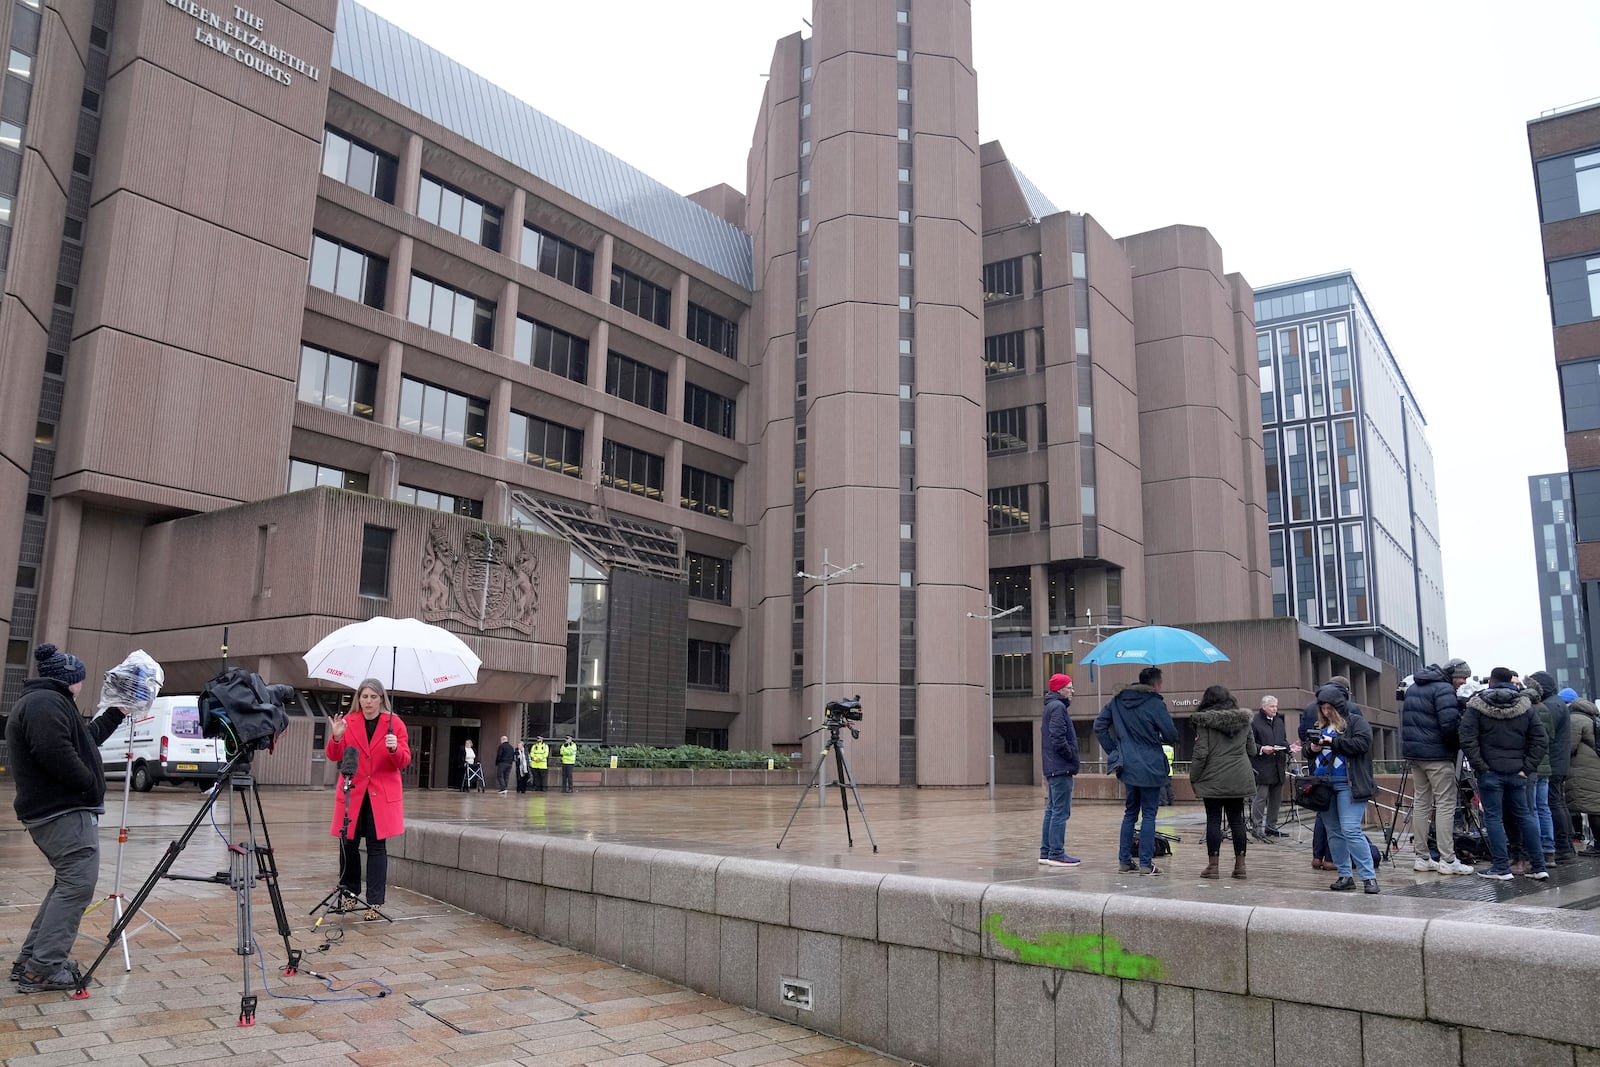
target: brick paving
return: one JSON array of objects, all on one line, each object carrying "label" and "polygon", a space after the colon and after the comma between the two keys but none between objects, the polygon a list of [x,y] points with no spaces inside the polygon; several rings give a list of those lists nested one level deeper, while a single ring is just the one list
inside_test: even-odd
[{"label": "brick paving", "polygon": [[[0,1061],[12,1067],[84,1064],[169,1066],[227,1061],[230,1066],[416,1065],[605,1064],[609,1067],[888,1067],[898,1061],[504,927],[415,893],[391,887],[388,905],[394,923],[308,914],[336,879],[337,853],[326,831],[331,799],[326,791],[265,789],[262,794],[294,946],[305,951],[304,974],[284,977],[285,953],[264,886],[251,893],[256,954],[249,957],[251,991],[260,997],[254,1027],[238,1026],[245,958],[237,954],[236,894],[224,884],[162,879],[130,926],[128,971],[117,944],[96,971],[88,999],[75,1000],[65,993],[20,994],[0,986]],[[10,788],[0,788],[0,933],[9,963],[31,922],[49,870],[12,814]],[[203,801],[195,790],[163,788],[132,796],[121,890],[131,899]],[[203,823],[171,869],[205,878],[228,867],[221,837]],[[115,917],[113,902],[101,899],[86,916],[75,956],[86,968],[103,947]],[[488,798],[426,793],[407,799],[412,816],[447,817]],[[102,898],[113,892],[121,794],[102,823]],[[138,929],[147,914],[163,920],[182,940],[151,926]]]},{"label": "brick paving", "polygon": [[[252,893],[254,936],[262,952],[249,958],[252,990],[260,996],[255,1027],[237,1027],[245,959],[236,954],[235,894],[215,882],[161,880],[144,909],[170,926],[182,940],[135,919],[128,972],[116,947],[100,966],[88,1000],[61,993],[0,995],[0,1060],[9,1065],[209,1063],[227,1057],[231,1067],[265,1065],[504,1064],[727,1067],[769,1064],[806,1067],[881,1067],[904,1063],[516,931],[396,886],[389,891],[390,923],[308,914],[337,879],[337,849],[327,832],[333,802],[329,790],[266,789],[262,793],[294,946],[306,952],[305,967],[327,977],[283,977],[284,952],[263,887]],[[1085,861],[1078,869],[1043,869],[1036,865],[1041,797],[1032,787],[1002,787],[992,802],[982,790],[862,790],[880,852],[873,854],[858,815],[852,815],[857,845],[847,849],[836,792],[823,809],[809,796],[781,852],[773,847],[795,807],[792,789],[737,788],[582,790],[571,796],[418,791],[407,795],[407,817],[833,867],[1231,903],[1492,921],[1600,934],[1600,860],[1557,869],[1549,884],[1412,874],[1408,861],[1381,868],[1382,896],[1328,894],[1329,874],[1309,869],[1308,827],[1281,844],[1250,846],[1250,880],[1201,882],[1203,819],[1197,804],[1163,810],[1163,826],[1183,838],[1160,879],[1121,875],[1114,869],[1120,803],[1076,801],[1068,829],[1068,850]],[[0,785],[0,930],[10,962],[48,882],[47,867],[12,815],[10,787]],[[132,896],[203,802],[196,790],[161,787],[131,798],[121,891]],[[172,870],[206,878],[228,867],[220,836],[204,822]],[[103,898],[86,917],[76,956],[86,967],[106,943],[114,906]],[[121,795],[102,825],[102,896],[113,892]]]}]

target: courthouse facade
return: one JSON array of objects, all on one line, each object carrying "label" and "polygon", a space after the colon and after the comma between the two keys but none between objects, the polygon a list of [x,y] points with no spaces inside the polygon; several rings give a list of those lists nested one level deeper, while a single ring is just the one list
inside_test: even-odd
[{"label": "courthouse facade", "polygon": [[[575,733],[587,741],[796,746],[828,697],[860,693],[869,715],[851,758],[863,783],[974,784],[987,776],[989,686],[1005,773],[1026,780],[1043,680],[1117,625],[1266,619],[1272,611],[1252,293],[1206,230],[1182,226],[1116,239],[1089,216],[1059,210],[994,143],[980,144],[967,0],[816,0],[812,33],[776,43],[744,182],[682,197],[349,0],[260,0],[212,9],[187,0],[9,0],[0,22],[13,50],[0,103],[0,377],[0,626],[8,635],[5,694],[17,692],[35,641],[64,643],[102,670],[139,646],[168,666],[168,691],[193,691],[227,655],[276,681],[307,683],[298,655],[335,626],[372,615],[414,615],[459,631],[485,659],[477,686],[403,703],[424,784],[445,785],[464,737]],[[1351,649],[1301,638],[1299,658],[1236,649],[1230,685],[1290,688],[1340,668],[1377,692],[1380,663]],[[312,777],[321,712],[349,695],[309,691],[281,779]]]}]

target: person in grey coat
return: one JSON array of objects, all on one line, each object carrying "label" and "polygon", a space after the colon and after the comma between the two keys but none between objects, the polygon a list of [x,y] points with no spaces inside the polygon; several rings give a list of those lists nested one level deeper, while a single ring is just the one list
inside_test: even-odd
[{"label": "person in grey coat", "polygon": [[1256,775],[1251,763],[1251,713],[1239,707],[1229,691],[1221,685],[1208,686],[1196,711],[1189,717],[1196,730],[1196,741],[1190,765],[1190,783],[1197,797],[1203,799],[1206,815],[1206,845],[1209,863],[1199,876],[1210,879],[1219,878],[1218,864],[1222,837],[1221,819],[1225,813],[1233,841],[1235,861],[1232,878],[1245,879],[1247,839],[1244,814],[1245,801],[1256,793]]}]

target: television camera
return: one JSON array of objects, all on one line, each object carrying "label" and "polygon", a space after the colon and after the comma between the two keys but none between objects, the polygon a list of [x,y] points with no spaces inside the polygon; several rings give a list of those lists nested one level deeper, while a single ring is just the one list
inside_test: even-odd
[{"label": "television camera", "polygon": [[277,738],[288,726],[286,706],[297,699],[296,689],[291,685],[265,683],[259,675],[240,668],[232,668],[223,671],[205,685],[198,702],[202,733],[205,738],[224,738],[229,757],[237,753],[271,748]]},{"label": "television camera", "polygon": [[861,699],[858,693],[853,697],[829,701],[825,705],[824,725],[835,732],[842,728],[848,728],[854,738],[860,739],[859,729],[853,724],[863,720],[864,714],[861,708]]}]

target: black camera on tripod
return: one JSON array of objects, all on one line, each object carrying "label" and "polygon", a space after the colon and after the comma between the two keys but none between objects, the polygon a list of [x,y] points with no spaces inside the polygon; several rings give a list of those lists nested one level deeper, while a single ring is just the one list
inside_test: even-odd
[{"label": "black camera on tripod", "polygon": [[862,720],[864,715],[859,694],[853,697],[830,701],[825,704],[825,717],[824,724],[836,732],[841,728],[848,728],[854,738],[859,738],[859,729],[853,724]]},{"label": "black camera on tripod", "polygon": [[276,739],[289,725],[285,704],[296,702],[297,694],[293,686],[267,683],[258,675],[240,668],[225,670],[210,681],[202,691],[198,704],[202,733],[205,738],[224,738],[229,757],[241,751],[270,750]]}]

